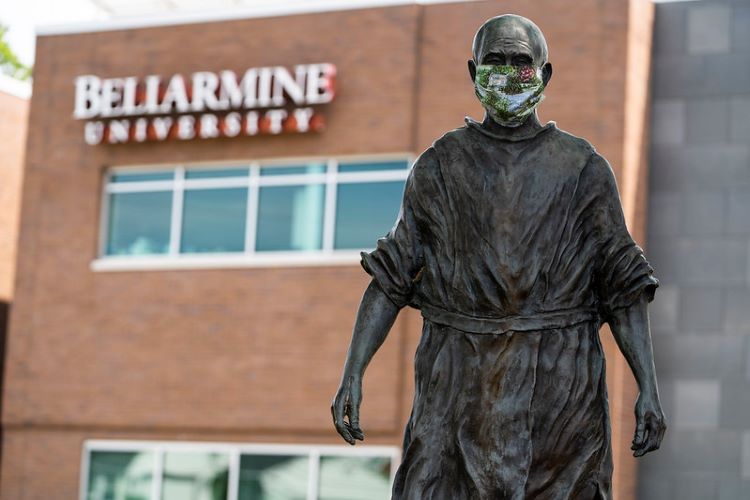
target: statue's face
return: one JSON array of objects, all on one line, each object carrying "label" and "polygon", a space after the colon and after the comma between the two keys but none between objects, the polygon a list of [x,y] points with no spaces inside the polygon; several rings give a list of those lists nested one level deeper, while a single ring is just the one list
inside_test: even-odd
[{"label": "statue's face", "polygon": [[543,34],[535,24],[529,20],[520,16],[512,15],[503,15],[489,20],[480,28],[475,37],[473,45],[473,59],[476,65],[508,65],[519,66],[530,65],[535,68],[542,68],[547,62],[547,46]]},{"label": "statue's face", "polygon": [[547,59],[547,46],[543,34],[533,22],[520,16],[512,15],[503,15],[488,20],[479,30],[474,38],[472,60],[469,61],[469,70],[477,96],[491,118],[500,125],[511,127],[517,127],[530,117],[543,97],[543,91],[551,76],[552,68]]},{"label": "statue's face", "polygon": [[[479,65],[510,65],[518,67],[527,66],[532,66],[539,67],[539,62],[535,60],[535,52],[532,46],[532,42],[524,31],[520,33],[502,33],[496,38],[484,42],[482,53],[478,62]],[[541,60],[541,65],[545,62]]]}]

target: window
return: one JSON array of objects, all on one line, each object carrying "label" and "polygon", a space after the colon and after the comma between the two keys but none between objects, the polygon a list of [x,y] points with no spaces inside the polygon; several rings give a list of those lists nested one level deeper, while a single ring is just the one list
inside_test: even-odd
[{"label": "window", "polygon": [[176,262],[199,258],[256,260],[269,257],[304,258],[314,257],[324,262],[326,258],[357,255],[359,251],[374,248],[377,239],[385,235],[396,220],[409,165],[405,157],[368,160],[336,160],[296,162],[279,161],[230,166],[202,167],[181,166],[165,169],[114,168],[108,173],[105,185],[104,222],[100,262],[124,262],[158,258]]},{"label": "window", "polygon": [[340,446],[215,444],[208,443],[104,441],[89,441],[84,444],[84,462],[81,495],[82,500],[285,500],[385,500],[389,498],[393,476],[399,457],[397,448],[379,446],[359,446],[355,448]]}]

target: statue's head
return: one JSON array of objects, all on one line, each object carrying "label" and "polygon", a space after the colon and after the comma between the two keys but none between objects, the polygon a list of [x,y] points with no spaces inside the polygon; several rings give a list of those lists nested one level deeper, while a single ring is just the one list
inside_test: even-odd
[{"label": "statue's head", "polygon": [[489,19],[478,30],[473,40],[472,59],[468,61],[470,75],[474,83],[477,96],[491,118],[500,125],[514,127],[521,125],[525,120],[535,112],[535,108],[543,98],[543,91],[552,76],[552,66],[548,61],[548,52],[546,40],[538,26],[528,19],[518,15],[506,14]]}]

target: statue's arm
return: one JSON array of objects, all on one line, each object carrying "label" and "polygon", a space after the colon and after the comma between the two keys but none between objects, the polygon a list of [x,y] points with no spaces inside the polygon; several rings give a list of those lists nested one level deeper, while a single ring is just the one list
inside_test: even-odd
[{"label": "statue's arm", "polygon": [[636,431],[631,449],[634,451],[634,456],[638,457],[659,448],[666,429],[665,417],[660,404],[654,362],[648,315],[648,300],[645,294],[641,294],[640,299],[631,306],[614,310],[608,320],[615,339],[634,375],[640,390],[635,410],[636,418]]},{"label": "statue's arm", "polygon": [[339,389],[334,398],[331,408],[334,424],[338,433],[348,442],[354,446],[355,440],[364,440],[364,435],[359,424],[359,412],[362,396],[362,380],[365,370],[375,353],[384,342],[401,308],[394,304],[375,282],[371,281],[362,298],[358,311]]}]

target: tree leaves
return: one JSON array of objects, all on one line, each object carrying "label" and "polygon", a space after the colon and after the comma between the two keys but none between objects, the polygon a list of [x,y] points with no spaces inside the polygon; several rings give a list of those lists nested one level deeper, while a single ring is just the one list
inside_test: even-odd
[{"label": "tree leaves", "polygon": [[8,29],[5,25],[0,25],[0,73],[4,74],[19,80],[28,81],[32,75],[32,67],[23,64],[9,45],[5,39]]}]

